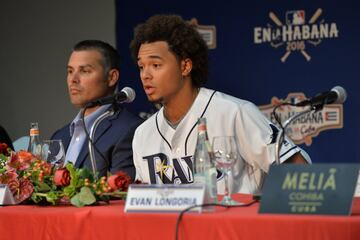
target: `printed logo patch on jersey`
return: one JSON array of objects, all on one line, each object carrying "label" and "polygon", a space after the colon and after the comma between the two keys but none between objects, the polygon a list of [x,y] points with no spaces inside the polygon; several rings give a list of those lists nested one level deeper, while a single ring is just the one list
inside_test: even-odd
[{"label": "printed logo patch on jersey", "polygon": [[[170,160],[168,156],[162,153],[155,154],[143,157],[143,158],[147,163],[149,171],[150,180],[151,184],[161,183],[166,184],[186,184],[193,183],[194,179],[193,178],[193,156],[187,156],[179,158],[175,158]],[[222,173],[218,169],[217,174],[217,179],[220,179],[222,177]]]},{"label": "printed logo patch on jersey", "polygon": [[147,161],[150,176],[150,180],[152,184],[159,183],[170,184],[184,184],[193,182],[193,176],[192,171],[193,167],[192,160],[192,156],[183,157],[179,159],[175,158],[170,160],[166,154],[160,153],[155,154],[143,157],[144,160]]}]

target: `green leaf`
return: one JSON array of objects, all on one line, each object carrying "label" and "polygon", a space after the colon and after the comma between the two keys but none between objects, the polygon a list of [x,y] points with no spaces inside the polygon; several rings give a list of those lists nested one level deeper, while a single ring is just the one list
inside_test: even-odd
[{"label": "green leaf", "polygon": [[68,188],[67,191],[66,195],[70,197],[71,197],[75,194],[76,188],[77,188],[83,185],[82,181],[80,181],[79,176],[78,170],[74,168],[73,164],[67,162],[66,167],[70,174],[70,179],[71,177],[70,184],[65,188]]},{"label": "green leaf", "polygon": [[56,201],[58,198],[58,194],[55,192],[50,192],[46,194],[46,200],[54,205],[56,205]]},{"label": "green leaf", "polygon": [[41,196],[40,196],[36,194],[32,194],[31,196],[31,200],[35,203],[37,203],[41,201]]},{"label": "green leaf", "polygon": [[96,202],[96,199],[93,193],[89,187],[82,187],[80,192],[79,195],[78,193],[80,202],[81,202],[85,205],[90,205]]},{"label": "green leaf", "polygon": [[37,182],[37,191],[40,192],[47,192],[51,190],[51,187],[47,184],[44,182]]},{"label": "green leaf", "polygon": [[80,168],[78,171],[79,177],[83,178],[81,179],[86,179],[86,178],[90,180],[91,183],[94,179],[94,177],[91,171],[87,168]]},{"label": "green leaf", "polygon": [[71,200],[70,200],[73,205],[78,207],[82,207],[86,205],[90,205],[96,202],[96,199],[90,188],[86,187],[82,187],[80,192],[71,198]]},{"label": "green leaf", "polygon": [[76,206],[77,207],[82,207],[85,205],[80,201],[79,196],[79,194],[75,195],[74,197],[72,197],[70,201],[72,205]]},{"label": "green leaf", "polygon": [[70,198],[74,196],[76,193],[76,188],[74,186],[70,185],[68,186],[63,189],[64,195],[70,197]]},{"label": "green leaf", "polygon": [[70,172],[71,182],[70,180],[70,185],[75,186],[77,185],[78,179],[79,178],[76,170],[73,165],[74,164],[69,163],[67,164],[66,165],[67,170]]},{"label": "green leaf", "polygon": [[51,192],[43,193],[36,192],[31,195],[31,200],[36,203],[38,203],[42,201],[42,200],[46,200],[48,202],[54,204],[52,205],[56,205],[57,201],[61,195],[62,194],[56,191],[49,191]]}]

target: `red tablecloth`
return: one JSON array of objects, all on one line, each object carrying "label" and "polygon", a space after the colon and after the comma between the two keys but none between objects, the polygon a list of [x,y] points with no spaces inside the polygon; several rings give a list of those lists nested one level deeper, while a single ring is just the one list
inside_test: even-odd
[{"label": "red tablecloth", "polygon": [[[103,239],[109,240],[134,239],[175,239],[175,227],[178,214],[174,213],[124,213],[124,201],[113,201],[110,205],[106,205],[78,208],[71,206],[35,206],[25,205],[0,207],[0,240],[11,239],[72,239],[76,240]],[[248,207],[227,209],[217,208],[215,212],[209,213],[186,213],[180,225],[179,239],[193,240],[206,239],[264,239],[268,240],[311,239],[360,239],[360,199],[355,199],[351,216],[292,215],[258,214],[259,203]],[[241,195],[241,200],[250,201],[252,197]]]}]

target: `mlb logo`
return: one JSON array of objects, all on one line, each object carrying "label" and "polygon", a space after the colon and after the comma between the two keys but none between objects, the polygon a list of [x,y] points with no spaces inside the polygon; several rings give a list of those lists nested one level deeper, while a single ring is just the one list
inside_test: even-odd
[{"label": "mlb logo", "polygon": [[295,10],[293,11],[287,11],[286,14],[286,21],[287,25],[300,25],[305,24],[305,11],[303,10]]}]

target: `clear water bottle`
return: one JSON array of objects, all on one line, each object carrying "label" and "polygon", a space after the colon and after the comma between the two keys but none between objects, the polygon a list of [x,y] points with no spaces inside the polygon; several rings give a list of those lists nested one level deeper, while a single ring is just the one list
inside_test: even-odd
[{"label": "clear water bottle", "polygon": [[194,183],[205,184],[205,203],[217,203],[217,173],[213,159],[214,155],[208,138],[206,126],[206,118],[199,118],[198,123],[198,134],[196,147],[194,155]]},{"label": "clear water bottle", "polygon": [[35,123],[31,123],[30,130],[30,135],[29,133],[30,138],[29,139],[28,152],[30,152],[34,155],[36,156],[40,156],[41,150],[41,145],[39,131],[39,127],[37,122],[33,122]]}]

